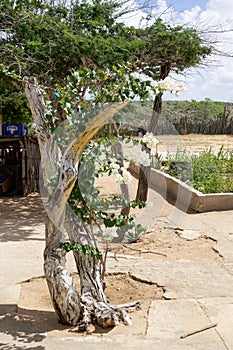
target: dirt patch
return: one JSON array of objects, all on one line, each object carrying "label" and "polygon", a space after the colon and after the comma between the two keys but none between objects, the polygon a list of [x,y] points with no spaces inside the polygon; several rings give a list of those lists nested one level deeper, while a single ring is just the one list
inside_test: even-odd
[{"label": "dirt patch", "polygon": [[138,241],[134,243],[121,245],[117,247],[111,247],[110,252],[118,254],[124,254],[143,257],[153,259],[167,259],[171,260],[176,259],[209,259],[213,260],[220,259],[219,255],[214,251],[213,247],[216,242],[211,239],[207,237],[203,236],[197,239],[190,241],[180,237],[176,232],[176,230],[171,230],[163,228],[158,228],[145,235],[140,237]]},{"label": "dirt patch", "polygon": [[[153,259],[161,259],[174,260],[179,258],[216,260],[221,258],[213,249],[215,242],[209,238],[201,237],[195,240],[189,241],[180,237],[174,230],[167,230],[161,227],[143,236],[136,243],[116,246],[111,248],[110,252],[116,254],[116,259],[119,254],[131,255],[135,257],[143,257]],[[148,311],[152,300],[162,299],[164,290],[158,286],[134,280],[127,273],[123,274],[112,274],[108,273],[105,278],[106,284],[105,292],[108,299],[111,303],[116,304],[126,303],[130,301],[140,300],[141,304],[141,310],[135,312],[130,315],[133,325],[132,327],[127,327],[121,324],[117,327],[104,330],[97,326],[91,326],[87,333],[93,334],[101,336],[105,332],[108,336],[120,334],[137,335],[142,335],[146,333]],[[44,332],[48,332],[53,336],[59,337],[78,336],[83,336],[78,331],[77,327],[72,328],[59,324],[52,305],[46,281],[44,277],[37,277],[29,280],[21,284],[21,291],[19,305],[19,313],[21,317],[30,322]],[[74,280],[79,291],[79,281],[77,275],[73,274]]]},{"label": "dirt patch", "polygon": [[[109,301],[114,304],[119,304],[126,303],[130,301],[141,300],[141,309],[135,312],[130,315],[132,319],[133,327],[125,327],[124,324],[112,329],[104,330],[96,325],[96,327],[92,326],[89,328],[88,333],[99,335],[104,333],[115,334],[120,332],[120,334],[145,334],[147,325],[147,316],[149,307],[152,300],[161,299],[163,295],[163,289],[157,286],[133,280],[128,274],[120,274],[116,275],[107,275],[105,279],[106,283],[105,293]],[[44,332],[48,332],[57,337],[72,336],[75,334],[80,336],[84,335],[79,333],[77,327],[68,327],[58,323],[51,301],[46,281],[44,277],[39,277],[28,280],[22,283],[19,304],[19,313],[21,317],[30,322]],[[76,286],[79,288],[78,278],[74,275],[73,275]]]}]

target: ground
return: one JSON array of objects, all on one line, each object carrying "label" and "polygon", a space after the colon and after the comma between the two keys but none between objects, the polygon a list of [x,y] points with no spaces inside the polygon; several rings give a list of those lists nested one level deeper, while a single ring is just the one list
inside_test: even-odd
[{"label": "ground", "polygon": [[[115,246],[110,249],[111,260],[117,260],[122,254],[136,258],[142,257],[156,260],[199,259],[204,259],[210,261],[219,261],[222,257],[214,250],[215,240],[204,235],[194,240],[189,240],[181,237],[182,229],[178,226],[169,227],[167,217],[172,207],[167,203],[161,210],[159,217],[150,230],[135,243]],[[0,233],[2,242],[6,242],[9,240],[21,241],[29,239],[43,240],[44,236],[44,209],[39,197],[36,193],[25,198],[19,197],[7,198],[0,198],[1,214],[1,222]],[[110,269],[107,270],[106,279],[106,294],[111,303],[119,304],[133,300],[140,300],[142,305],[142,309],[132,314],[133,326],[129,332],[128,327],[121,326],[113,330],[116,334],[128,333],[135,334],[143,334],[146,325],[149,306],[152,300],[163,299],[163,289],[155,284],[135,279],[127,272],[117,272]],[[28,280],[21,281],[21,288],[19,304],[19,313],[24,319],[28,319],[44,331],[53,333],[56,336],[62,337],[71,335],[77,332],[77,329],[71,329],[58,323],[51,304],[46,282],[42,275],[36,275],[35,277]],[[221,146],[226,140],[215,138],[213,147]],[[99,328],[88,330],[100,335],[105,332]],[[227,139],[227,146],[232,148],[233,142],[233,137]],[[72,257],[70,252],[68,259],[68,266],[72,265]],[[202,148],[207,148],[204,144]],[[202,137],[198,135],[197,138]]]},{"label": "ground", "polygon": [[[178,228],[166,228],[165,220],[161,219],[150,232],[143,236],[136,243],[113,246],[110,250],[111,261],[117,261],[122,255],[129,256],[136,259],[140,257],[161,261],[161,260],[194,259],[218,260],[222,258],[219,255],[213,248],[215,244],[214,240],[203,236],[198,239],[190,241],[180,237],[181,230]],[[148,311],[152,300],[163,299],[163,289],[152,283],[152,284],[135,279],[126,272],[121,272],[113,271],[109,268],[106,275],[106,295],[111,303],[120,304],[135,300],[140,300],[143,309],[131,314],[133,325],[130,329],[122,325],[111,330],[111,334],[128,334],[132,332],[134,334],[143,334],[146,328]],[[29,320],[42,331],[49,332],[57,337],[71,336],[77,333],[77,328],[72,329],[59,324],[51,304],[48,288],[44,277],[41,275],[28,280],[22,281],[20,285],[21,289],[19,303],[19,312],[25,320]],[[23,239],[24,233],[23,231],[31,226],[36,232],[37,239],[43,240],[44,234],[44,230],[43,221],[44,211],[38,195],[33,194],[25,198],[19,197],[9,198],[5,199],[5,205],[1,214],[8,218],[8,226],[11,236],[15,233],[15,240]],[[100,336],[104,331],[98,327],[96,329],[92,327],[88,330]],[[68,264],[74,272],[72,254],[72,252],[67,255],[68,260]],[[166,211],[172,206],[168,205],[164,210],[166,216]],[[28,226],[23,226],[26,218]],[[78,280],[74,274],[77,286],[78,286]]]}]

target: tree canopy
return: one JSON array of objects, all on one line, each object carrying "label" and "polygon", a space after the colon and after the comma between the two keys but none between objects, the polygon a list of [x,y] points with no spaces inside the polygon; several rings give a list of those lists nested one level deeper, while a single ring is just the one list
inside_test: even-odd
[{"label": "tree canopy", "polygon": [[152,25],[138,31],[143,42],[145,43],[144,50],[141,54],[138,59],[141,63],[142,68],[145,73],[151,76],[155,79],[164,79],[162,69],[166,66],[166,76],[172,70],[178,73],[183,71],[188,68],[199,65],[207,56],[211,54],[211,47],[204,44],[197,31],[193,28],[186,28],[180,25],[173,27],[171,25],[163,23],[160,17]]},{"label": "tree canopy", "polygon": [[[26,0],[2,0],[0,7],[0,21],[1,25],[0,38],[0,64],[21,76],[35,76],[41,84],[47,87],[51,93],[51,99],[57,84],[64,87],[72,71],[81,71],[86,68],[96,72],[100,69],[114,70],[118,67],[123,67],[122,75],[129,75],[136,72],[141,73],[155,80],[164,79],[172,70],[178,72],[199,64],[211,53],[211,47],[205,44],[195,29],[179,26],[173,27],[156,18],[148,20],[148,25],[142,28],[129,27],[118,18],[116,14],[122,6],[122,1],[90,0],[72,1],[68,7],[64,1]],[[11,94],[17,93],[20,98],[19,88],[15,88],[7,94],[2,94],[2,99],[9,99]],[[13,114],[6,102],[4,112],[8,115]]]},{"label": "tree canopy", "polygon": [[96,0],[91,3],[85,0],[75,2],[69,8],[59,5],[50,5],[45,1],[4,1],[0,4],[0,19],[2,24],[1,28],[4,33],[1,39],[1,60],[4,64],[22,75],[35,75],[40,82],[48,86],[58,82],[64,84],[72,69],[77,70],[84,66],[93,67],[103,67],[118,63],[127,62],[135,52],[139,50],[142,45],[141,41],[133,34],[133,30],[115,21],[113,16],[117,3]]}]

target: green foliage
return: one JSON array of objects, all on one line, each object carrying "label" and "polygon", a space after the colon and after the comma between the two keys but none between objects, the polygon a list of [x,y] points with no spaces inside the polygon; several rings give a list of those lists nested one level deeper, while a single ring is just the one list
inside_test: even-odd
[{"label": "green foliage", "polygon": [[60,247],[66,251],[67,252],[72,251],[70,250],[75,250],[84,255],[88,254],[89,255],[97,260],[103,259],[102,258],[102,253],[99,251],[86,244],[87,245],[83,245],[78,243],[65,242],[60,244]]},{"label": "green foliage", "polygon": [[175,177],[189,185],[193,186],[193,174],[192,155],[185,151],[177,151],[177,152],[174,157],[169,154],[167,156],[166,166],[166,170],[171,176]]},{"label": "green foliage", "polygon": [[[10,71],[14,71],[21,76],[35,76],[46,88],[52,104],[56,104],[54,96],[56,85],[65,86],[72,71],[80,71],[81,76],[86,74],[86,68],[92,71],[87,80],[87,85],[83,79],[83,84],[76,87],[78,95],[82,95],[91,85],[96,84],[105,97],[105,102],[133,97],[132,92],[136,95],[140,95],[143,99],[148,98],[147,84],[131,76],[132,72],[144,73],[156,80],[161,78],[163,69],[166,65],[166,75],[172,70],[179,71],[197,65],[211,53],[211,47],[206,46],[196,31],[192,28],[174,27],[164,24],[161,19],[156,19],[153,25],[149,24],[145,29],[137,29],[126,25],[116,20],[116,13],[122,6],[122,1],[92,0],[72,1],[69,6],[65,6],[62,1],[26,0],[2,0],[0,6],[1,35],[0,40],[0,62],[7,66]],[[109,69],[108,79],[95,79],[94,72],[99,76],[99,69],[104,70]],[[124,78],[131,88],[122,87]],[[113,89],[115,97],[106,94]],[[99,93],[100,101],[104,99]],[[112,73],[111,83],[108,82]],[[118,74],[121,68],[121,76]]]},{"label": "green foliage", "polygon": [[[106,228],[123,228],[125,232],[128,232],[127,238],[131,241],[140,235],[146,230],[139,225],[135,225],[134,220],[135,219],[134,215],[124,215],[115,213],[117,209],[124,208],[129,206],[133,208],[144,208],[147,204],[142,201],[128,200],[120,195],[104,198],[100,196],[99,190],[96,189],[94,179],[104,174],[111,175],[112,171],[109,166],[111,161],[109,159],[113,158],[114,154],[111,149],[111,146],[118,141],[114,138],[110,139],[105,138],[94,142],[91,142],[84,151],[82,157],[79,167],[79,177],[75,184],[69,199],[69,204],[78,217],[89,224],[98,226],[100,230],[102,225]],[[98,234],[102,235],[101,230]]]},{"label": "green foliage", "polygon": [[233,165],[232,160],[233,160],[232,153],[226,152],[221,148],[218,154],[214,154],[211,150],[204,152],[199,156],[193,156],[192,161],[194,172],[194,180],[193,187],[200,190],[201,192],[206,193],[231,192],[233,191],[232,173],[232,169]]},{"label": "green foliage", "polygon": [[196,120],[207,119],[215,119],[219,117],[219,116],[223,114],[226,103],[217,101],[213,101],[207,97],[205,100],[201,101],[192,100],[190,101],[164,101],[163,106],[163,115],[168,117],[169,119],[172,118],[172,113],[175,120],[175,116],[188,116],[188,117]]},{"label": "green foliage", "polygon": [[[53,108],[56,108],[57,101],[54,97],[54,93],[58,85],[64,87],[67,83],[72,71],[79,71],[82,82],[76,86],[77,97],[82,99],[84,92],[91,86],[97,86],[100,103],[104,99],[108,102],[121,100],[130,97],[132,91],[141,90],[140,94],[147,95],[145,84],[129,76],[127,81],[131,88],[124,87],[124,75],[130,73],[123,68],[133,55],[139,48],[142,42],[135,36],[130,34],[131,29],[115,21],[113,12],[121,5],[117,3],[97,0],[92,2],[86,1],[74,2],[68,7],[63,6],[59,3],[33,0],[23,1],[13,1],[3,0],[0,5],[1,34],[0,39],[0,64],[4,64],[10,72],[15,72],[21,76],[34,76],[38,78],[39,82],[45,86]],[[25,100],[21,95],[22,86],[18,85],[17,91],[11,81],[11,94],[0,93],[4,106],[3,112],[7,117],[15,115],[19,122],[23,111],[27,123],[29,110],[24,108]],[[63,115],[57,113],[53,117],[52,128]],[[100,74],[109,67],[108,80]],[[9,107],[12,102],[16,107]],[[95,74],[99,77],[95,80]],[[109,73],[113,73],[112,78]]]},{"label": "green foliage", "polygon": [[[140,61],[144,58],[145,64],[145,74],[149,75],[155,79],[158,78],[162,79],[169,74],[170,71],[173,70],[178,73],[183,71],[188,68],[196,66],[209,55],[210,55],[212,50],[211,46],[205,45],[203,40],[194,28],[185,28],[181,25],[173,27],[169,24],[165,24],[159,17],[152,25],[144,29],[138,31],[138,35],[141,37],[145,44],[145,48],[141,51],[142,55]],[[161,68],[166,66],[167,72],[162,72]],[[162,77],[163,73],[166,76]]]},{"label": "green foliage", "polygon": [[127,239],[129,243],[133,243],[137,241],[140,236],[146,233],[146,229],[141,224],[137,224],[134,229],[134,231],[130,231],[130,229],[126,236],[126,240]]},{"label": "green foliage", "polygon": [[227,126],[226,119],[227,118],[226,109],[227,103],[217,101],[213,101],[207,98],[202,101],[164,101],[163,108],[162,117],[164,117],[177,127],[178,127],[182,119],[186,119],[186,123],[187,133],[220,133],[226,131]]},{"label": "green foliage", "polygon": [[21,75],[35,75],[41,83],[51,87],[56,83],[64,84],[72,69],[77,70],[85,66],[98,68],[111,66],[116,63],[120,64],[129,61],[133,54],[140,49],[141,41],[134,35],[130,28],[116,22],[114,18],[114,11],[121,5],[116,2],[100,1],[96,0],[92,2],[86,1],[74,1],[68,8],[57,4],[50,5],[47,1],[30,1],[24,2],[3,0],[0,7],[1,30],[7,32],[2,38],[0,47],[1,61]]},{"label": "green foliage", "polygon": [[[187,183],[202,193],[221,193],[233,192],[233,152],[227,151],[222,147],[216,155],[211,149],[201,153],[199,155],[184,153],[186,152],[177,153],[175,158],[170,157],[167,164],[168,168],[167,172],[172,176],[174,176]],[[175,167],[170,167],[173,162],[179,165]],[[188,163],[188,168],[183,166]]]},{"label": "green foliage", "polygon": [[[94,70],[86,67],[77,71],[75,71],[68,77],[66,86],[62,86],[56,85],[55,93],[59,98],[52,102],[48,102],[47,107],[47,111],[45,118],[53,132],[61,122],[64,124],[64,120],[68,121],[65,125],[77,133],[84,130],[89,117],[93,117],[92,113],[97,113],[99,108],[105,103],[119,102],[128,99],[132,100],[135,98],[145,99],[149,97],[151,85],[150,81],[143,81],[133,76],[129,76],[129,67],[122,65],[117,65],[110,68]],[[86,92],[88,86],[88,99],[86,99]],[[67,129],[65,133],[69,134]]]},{"label": "green foliage", "polygon": [[5,123],[9,122],[10,123],[19,123],[21,122],[30,125],[32,121],[31,115],[26,98],[24,94],[14,83],[15,82],[13,78],[8,76],[2,72],[0,72],[0,110],[3,116],[3,122]]}]

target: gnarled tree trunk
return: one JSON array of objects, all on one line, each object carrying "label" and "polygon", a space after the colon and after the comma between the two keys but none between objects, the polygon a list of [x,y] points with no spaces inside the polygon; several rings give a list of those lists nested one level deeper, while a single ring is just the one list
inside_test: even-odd
[{"label": "gnarled tree trunk", "polygon": [[[57,168],[59,157],[59,149],[55,138],[46,125],[44,118],[45,110],[45,104],[41,93],[35,80],[31,79],[25,83],[25,91],[31,110],[34,121],[33,132],[37,134],[41,155],[41,169],[44,182],[42,186],[42,195],[45,196],[44,201],[47,212],[46,225],[46,245],[44,253],[44,270],[54,308],[61,322],[73,326],[79,325],[81,329],[85,329],[92,321],[104,327],[115,326],[121,321],[130,325],[130,319],[126,310],[132,311],[139,307],[139,302],[135,302],[124,305],[113,305],[108,302],[103,290],[102,271],[101,261],[92,256],[75,251],[74,255],[80,280],[81,289],[78,293],[71,276],[65,269],[65,258],[66,252],[61,246],[67,234],[71,243],[81,243],[85,241],[89,246],[98,250],[91,228],[86,225],[67,209],[67,201],[77,178],[78,163],[83,149],[108,118],[121,109],[127,102],[110,105],[98,113],[94,119],[89,122],[85,129],[67,148],[60,162],[60,169]],[[48,190],[46,183],[56,176],[58,180],[57,184],[52,192]]]}]

